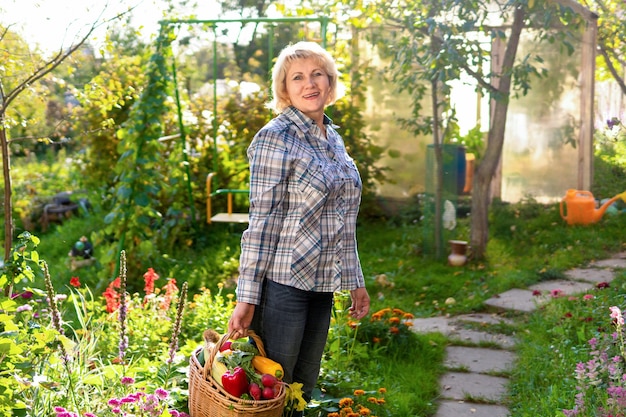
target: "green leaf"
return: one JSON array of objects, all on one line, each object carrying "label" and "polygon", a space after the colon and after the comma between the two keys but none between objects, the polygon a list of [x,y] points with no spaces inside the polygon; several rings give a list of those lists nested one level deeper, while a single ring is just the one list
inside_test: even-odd
[{"label": "green leaf", "polygon": [[14,340],[5,338],[0,338],[0,354],[5,355],[11,356],[20,355],[24,351],[20,345],[16,344]]}]

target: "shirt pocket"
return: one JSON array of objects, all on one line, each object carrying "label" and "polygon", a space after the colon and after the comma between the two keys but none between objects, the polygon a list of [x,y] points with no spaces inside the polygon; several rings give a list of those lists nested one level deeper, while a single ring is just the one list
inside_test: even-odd
[{"label": "shirt pocket", "polygon": [[299,159],[294,166],[294,175],[299,191],[305,195],[314,194],[325,194],[329,192],[328,182],[327,184],[328,178],[325,172],[325,167],[319,160],[313,159]]}]

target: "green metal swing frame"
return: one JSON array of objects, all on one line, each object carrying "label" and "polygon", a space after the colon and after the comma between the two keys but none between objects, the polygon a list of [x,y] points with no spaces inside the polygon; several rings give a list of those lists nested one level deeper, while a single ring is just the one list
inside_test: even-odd
[{"label": "green metal swing frame", "polygon": [[[248,213],[241,213],[233,212],[233,195],[238,194],[249,194],[249,189],[213,188],[217,184],[218,160],[217,134],[219,129],[217,118],[213,116],[213,164],[212,171],[207,174],[206,181],[206,213],[208,225],[214,222],[231,223],[248,223],[249,219]],[[217,28],[219,24],[236,23],[243,25],[250,23],[267,23],[270,31],[268,39],[269,58],[274,56],[273,44],[273,23],[292,22],[320,22],[321,42],[325,48],[327,30],[330,19],[323,16],[321,17],[299,17],[228,19],[204,20],[195,19],[169,20],[160,21],[161,26],[169,25],[198,24],[209,25],[213,31],[213,115],[217,115],[217,75],[218,71],[217,58]],[[172,64],[172,68],[180,136],[183,149],[186,149],[186,136],[176,74],[175,58]],[[213,214],[212,207],[212,198],[226,194],[227,200],[227,212]],[[183,152],[185,161],[189,199],[193,211],[193,201],[191,189],[191,178],[189,170],[189,164],[187,153]],[[271,58],[269,64],[271,70]]]}]

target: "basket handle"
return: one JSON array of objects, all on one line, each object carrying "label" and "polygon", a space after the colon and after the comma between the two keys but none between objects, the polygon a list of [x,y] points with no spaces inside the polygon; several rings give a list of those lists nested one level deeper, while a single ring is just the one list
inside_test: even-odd
[{"label": "basket handle", "polygon": [[[210,352],[209,358],[205,358],[205,362],[203,370],[203,376],[206,380],[210,374],[215,358],[220,349],[224,344],[227,340],[232,340],[236,332],[232,330],[231,332],[225,333],[220,339],[212,348]],[[266,357],[266,353],[262,342],[259,336],[252,330],[248,330],[248,336],[253,339],[259,352],[260,356]]]}]

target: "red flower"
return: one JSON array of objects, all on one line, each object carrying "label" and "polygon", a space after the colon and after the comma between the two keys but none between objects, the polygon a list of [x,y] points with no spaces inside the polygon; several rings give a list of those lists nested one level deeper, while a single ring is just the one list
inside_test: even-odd
[{"label": "red flower", "polygon": [[118,276],[114,281],[111,282],[103,294],[106,300],[106,309],[108,313],[111,313],[119,308],[120,302],[119,304],[120,295],[116,289],[116,288],[120,288],[121,284],[121,280]]},{"label": "red flower", "polygon": [[70,285],[71,285],[76,288],[80,287],[81,285],[79,278],[80,277],[72,277],[70,280]]},{"label": "red flower", "polygon": [[610,286],[608,282],[600,282],[595,286],[599,289],[609,288]]},{"label": "red flower", "polygon": [[159,277],[159,275],[155,272],[153,268],[148,268],[148,270],[144,275],[144,279],[145,283],[144,290],[147,296],[153,293],[154,293],[154,283]]},{"label": "red flower", "polygon": [[164,310],[168,310],[170,306],[172,299],[174,295],[178,290],[175,279],[171,277],[168,282],[163,288],[165,291],[164,299],[160,306],[160,308]]}]

